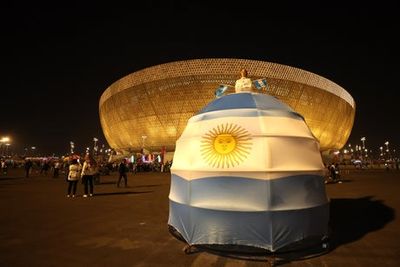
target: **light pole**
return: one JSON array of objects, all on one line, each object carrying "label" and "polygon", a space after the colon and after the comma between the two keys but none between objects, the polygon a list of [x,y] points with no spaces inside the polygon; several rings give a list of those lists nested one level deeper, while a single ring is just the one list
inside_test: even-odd
[{"label": "light pole", "polygon": [[362,146],[361,155],[362,153],[365,149],[365,145],[366,137],[362,137],[360,140],[362,141]]},{"label": "light pole", "polygon": [[3,144],[6,144],[10,142],[10,138],[8,137],[3,137],[0,139],[0,143],[1,155],[4,156],[4,151]]},{"label": "light pole", "polygon": [[362,137],[361,139],[363,146],[362,148],[365,149],[365,143],[366,137]]},{"label": "light pole", "polygon": [[0,140],[0,142],[5,143],[9,142],[10,140],[10,138],[8,137],[2,137]]},{"label": "light pole", "polygon": [[388,155],[387,154],[388,158],[387,159],[391,158],[390,157],[389,142],[390,141],[386,141],[385,143],[386,147],[386,152]]},{"label": "light pole", "polygon": [[74,154],[74,142],[70,141],[70,150],[71,154]]},{"label": "light pole", "polygon": [[95,156],[97,153],[97,144],[98,138],[94,137],[93,139],[94,143],[93,151],[95,152],[93,152]]},{"label": "light pole", "polygon": [[36,148],[37,147],[33,146],[31,147],[33,156],[35,156],[35,152]]}]

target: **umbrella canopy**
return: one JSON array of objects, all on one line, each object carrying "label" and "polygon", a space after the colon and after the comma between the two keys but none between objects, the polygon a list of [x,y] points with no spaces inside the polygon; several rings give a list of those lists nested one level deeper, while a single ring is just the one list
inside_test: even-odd
[{"label": "umbrella canopy", "polygon": [[221,97],[210,103],[190,119],[183,133],[177,142],[171,174],[170,204],[169,225],[173,226],[189,244],[216,244],[253,246],[275,251],[300,241],[316,237],[325,237],[328,231],[329,207],[323,178],[324,168],[319,150],[319,144],[312,134],[302,116],[272,96],[247,92],[242,92]]}]

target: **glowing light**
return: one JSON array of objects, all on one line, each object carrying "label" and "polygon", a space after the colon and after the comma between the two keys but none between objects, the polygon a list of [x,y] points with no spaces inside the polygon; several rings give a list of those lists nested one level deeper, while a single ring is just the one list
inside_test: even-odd
[{"label": "glowing light", "polygon": [[8,137],[2,137],[0,140],[0,142],[6,143],[10,142],[10,138]]}]

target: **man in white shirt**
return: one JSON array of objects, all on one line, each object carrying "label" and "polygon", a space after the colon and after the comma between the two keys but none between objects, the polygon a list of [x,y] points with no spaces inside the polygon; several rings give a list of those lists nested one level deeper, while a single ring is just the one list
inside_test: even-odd
[{"label": "man in white shirt", "polygon": [[252,82],[250,78],[246,78],[248,74],[246,69],[242,69],[240,73],[241,74],[241,78],[237,80],[236,79],[235,87],[235,91],[236,93],[245,92],[251,92],[252,90]]}]

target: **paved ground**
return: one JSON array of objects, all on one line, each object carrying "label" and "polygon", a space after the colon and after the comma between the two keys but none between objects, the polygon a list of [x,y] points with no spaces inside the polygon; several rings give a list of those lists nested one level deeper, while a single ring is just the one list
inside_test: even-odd
[{"label": "paved ground", "polygon": [[[182,252],[184,244],[170,235],[167,229],[169,183],[169,174],[159,173],[142,173],[129,176],[129,188],[115,188],[116,176],[104,176],[100,185],[95,186],[95,196],[91,198],[82,198],[83,185],[79,184],[77,199],[66,198],[66,184],[63,178],[56,179],[37,175],[28,179],[22,178],[22,171],[11,170],[8,176],[0,176],[0,267],[33,266],[202,266],[270,266],[269,261],[243,260],[206,252],[201,252],[187,255]],[[289,261],[277,261],[277,265],[288,266],[400,266],[400,221],[396,216],[400,211],[400,172],[370,171],[356,171],[346,175],[343,184],[328,184],[327,188],[331,203],[332,237],[331,245],[332,249],[329,253],[305,260]]]}]

